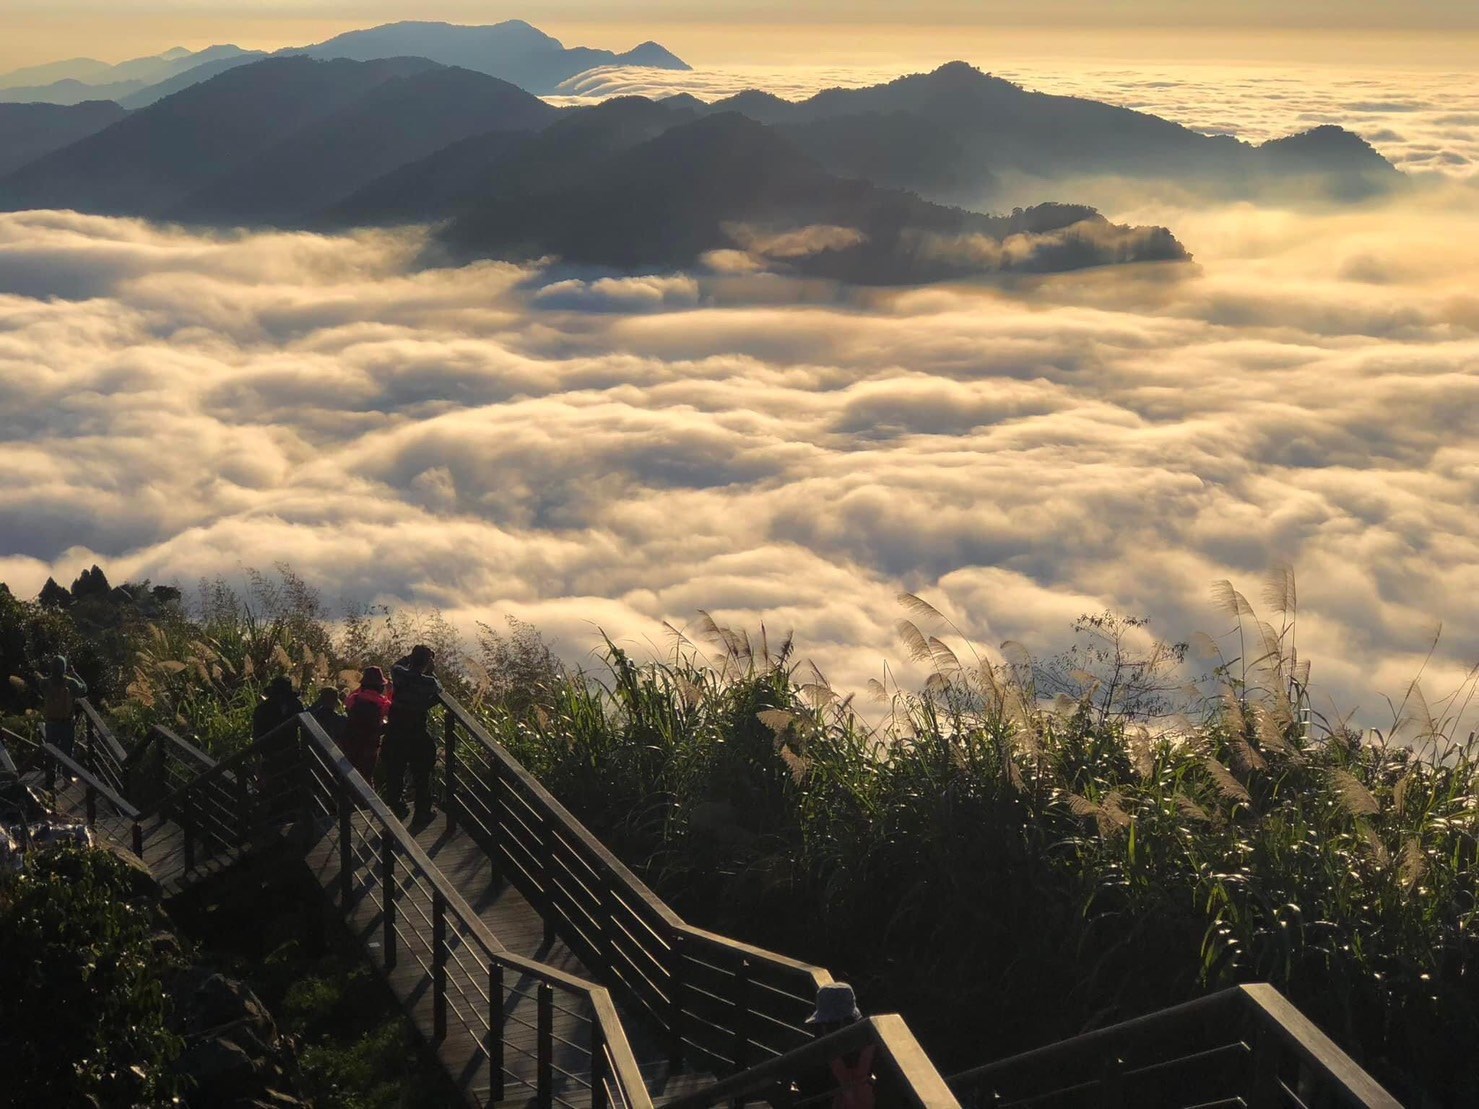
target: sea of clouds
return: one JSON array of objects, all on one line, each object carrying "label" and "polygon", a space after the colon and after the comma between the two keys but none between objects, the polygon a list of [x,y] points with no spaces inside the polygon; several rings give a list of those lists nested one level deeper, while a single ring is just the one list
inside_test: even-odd
[{"label": "sea of clouds", "polygon": [[[697,272],[624,279],[500,264],[427,269],[416,233],[206,235],[134,221],[48,211],[0,215],[0,577],[23,595],[97,560],[113,576],[181,582],[287,561],[331,598],[436,606],[462,628],[510,614],[534,623],[578,661],[604,630],[639,650],[671,645],[663,623],[692,627],[699,609],[734,627],[789,631],[838,688],[857,689],[884,669],[914,679],[895,634],[901,589],[929,598],[986,650],[1013,638],[1040,652],[1064,646],[1074,617],[1103,609],[1146,615],[1170,638],[1228,631],[1209,585],[1229,577],[1254,599],[1268,566],[1287,560],[1299,576],[1299,647],[1325,692],[1373,724],[1421,668],[1440,621],[1444,632],[1422,679],[1432,701],[1459,686],[1479,655],[1479,467],[1479,186],[1456,164],[1391,203],[1338,211],[1179,207],[1144,200],[1135,215],[1170,225],[1196,257],[1195,265],[1117,268],[1008,284],[860,291],[764,273]],[[1330,87],[1290,88],[1273,109],[1257,83],[1197,92],[1216,127],[1257,116],[1275,134],[1294,116],[1334,110]],[[1463,90],[1431,85],[1421,115],[1450,111]],[[1372,104],[1414,100],[1406,80],[1367,92]],[[1195,98],[1171,87],[1151,109],[1193,113]],[[1471,151],[1473,129],[1455,123],[1436,146]]]}]

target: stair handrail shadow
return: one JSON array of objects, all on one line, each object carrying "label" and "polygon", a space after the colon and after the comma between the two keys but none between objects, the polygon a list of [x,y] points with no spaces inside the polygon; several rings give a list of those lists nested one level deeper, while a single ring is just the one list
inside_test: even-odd
[{"label": "stair handrail shadow", "polygon": [[964,1103],[1006,1106],[1040,1101],[1065,1106],[1244,1104],[1254,1109],[1291,1105],[1341,1106],[1350,1109],[1401,1109],[1401,1104],[1270,984],[1239,985],[1210,995],[962,1072],[946,1080]]},{"label": "stair handrail shadow", "polygon": [[675,1066],[687,1055],[723,1073],[736,1072],[807,1045],[814,1037],[805,1019],[813,1012],[817,988],[832,981],[829,971],[689,925],[594,836],[453,697],[444,693],[441,761],[444,805],[449,823],[464,823],[501,872],[589,965],[602,967],[624,1001],[649,1014],[667,1034]]},{"label": "stair handrail shadow", "polygon": [[[512,952],[503,945],[308,712],[296,717],[303,743],[307,790],[314,803],[312,819],[337,824],[341,908],[347,911],[356,896],[367,896],[378,882],[384,931],[381,950],[388,967],[395,965],[397,945],[395,894],[405,885],[395,877],[398,860],[409,876],[430,887],[433,910],[431,925],[432,967],[422,967],[431,978],[435,1040],[445,1035],[449,1016],[446,977],[451,948],[448,932],[459,931],[464,951],[470,944],[481,960],[483,980],[490,983],[486,1020],[479,1019],[475,1039],[486,1038],[492,1100],[505,1097],[503,1029],[505,1017],[504,970],[538,982],[538,1070],[534,1098],[541,1107],[553,1104],[553,993],[557,991],[578,996],[592,1008],[587,1076],[571,1076],[590,1088],[593,1109],[614,1105],[635,1109],[652,1109],[652,1102],[609,990],[600,985]],[[355,815],[365,813],[379,834],[368,863],[353,850]],[[356,862],[363,863],[364,890],[357,889]],[[464,1021],[460,1008],[453,1016]]]},{"label": "stair handrail shadow", "polygon": [[830,1061],[872,1047],[876,1097],[881,1104],[914,1106],[923,1109],[958,1109],[960,1104],[899,1014],[883,1014],[867,1017],[791,1051],[724,1079],[705,1089],[664,1103],[664,1109],[705,1109],[726,1102],[762,1098],[783,1104],[829,1106],[842,1088],[839,1084],[822,1094],[813,1093],[804,1101],[790,1102],[785,1095],[792,1081],[810,1074],[832,1076]]}]

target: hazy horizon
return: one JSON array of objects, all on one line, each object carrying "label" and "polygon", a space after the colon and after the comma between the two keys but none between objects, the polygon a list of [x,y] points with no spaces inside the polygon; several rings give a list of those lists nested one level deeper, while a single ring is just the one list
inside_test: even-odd
[{"label": "hazy horizon", "polygon": [[579,18],[508,9],[495,15],[449,7],[387,9],[383,14],[353,16],[229,14],[125,13],[114,7],[92,12],[80,23],[67,6],[46,5],[0,39],[0,72],[85,56],[113,64],[181,47],[192,50],[230,43],[246,49],[273,50],[317,42],[347,31],[410,18],[476,24],[521,17],[567,44],[625,50],[645,40],[657,40],[694,64],[774,63],[853,64],[906,61],[917,65],[970,57],[1021,61],[1041,57],[1247,63],[1295,61],[1317,64],[1448,68],[1468,64],[1479,48],[1479,17],[1447,26],[1362,26],[1358,19],[1315,29],[1294,25],[1235,23],[1223,26],[1174,22],[1133,24],[1121,19],[1066,28],[1052,22],[972,22],[963,26],[918,22],[814,21],[809,7],[785,22],[616,18],[608,7],[601,18]]}]

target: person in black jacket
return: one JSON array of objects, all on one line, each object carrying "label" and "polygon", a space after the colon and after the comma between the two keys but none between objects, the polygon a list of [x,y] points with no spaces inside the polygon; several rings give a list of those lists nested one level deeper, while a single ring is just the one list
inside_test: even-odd
[{"label": "person in black jacket", "polygon": [[316,700],[308,711],[319,724],[329,738],[342,747],[342,743],[348,721],[346,716],[339,711],[343,698],[341,693],[336,687],[326,686],[320,689]]},{"label": "person in black jacket", "polygon": [[407,811],[403,798],[406,773],[410,774],[415,805],[412,827],[419,828],[428,825],[434,816],[430,790],[430,775],[435,762],[436,746],[428,725],[428,714],[439,699],[442,687],[433,673],[434,652],[422,643],[392,667],[392,694],[382,753],[385,769],[386,801],[398,817],[404,819]]},{"label": "person in black jacket", "polygon": [[289,677],[279,676],[270,681],[265,688],[263,698],[255,708],[252,721],[253,741],[269,739],[260,752],[258,767],[258,792],[268,814],[274,819],[288,816],[295,806],[293,772],[295,768],[298,736],[296,728],[285,725],[305,709]]}]

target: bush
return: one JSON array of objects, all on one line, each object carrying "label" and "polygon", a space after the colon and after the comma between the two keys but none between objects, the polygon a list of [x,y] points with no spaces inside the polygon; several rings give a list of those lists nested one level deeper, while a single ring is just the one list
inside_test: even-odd
[{"label": "bush", "polygon": [[31,854],[27,871],[0,875],[0,1089],[15,1105],[161,1106],[171,1104],[176,1084],[168,1066],[181,1050],[181,1042],[168,1030],[162,959],[152,949],[155,907],[128,901],[130,870],[106,851],[61,847]]}]

